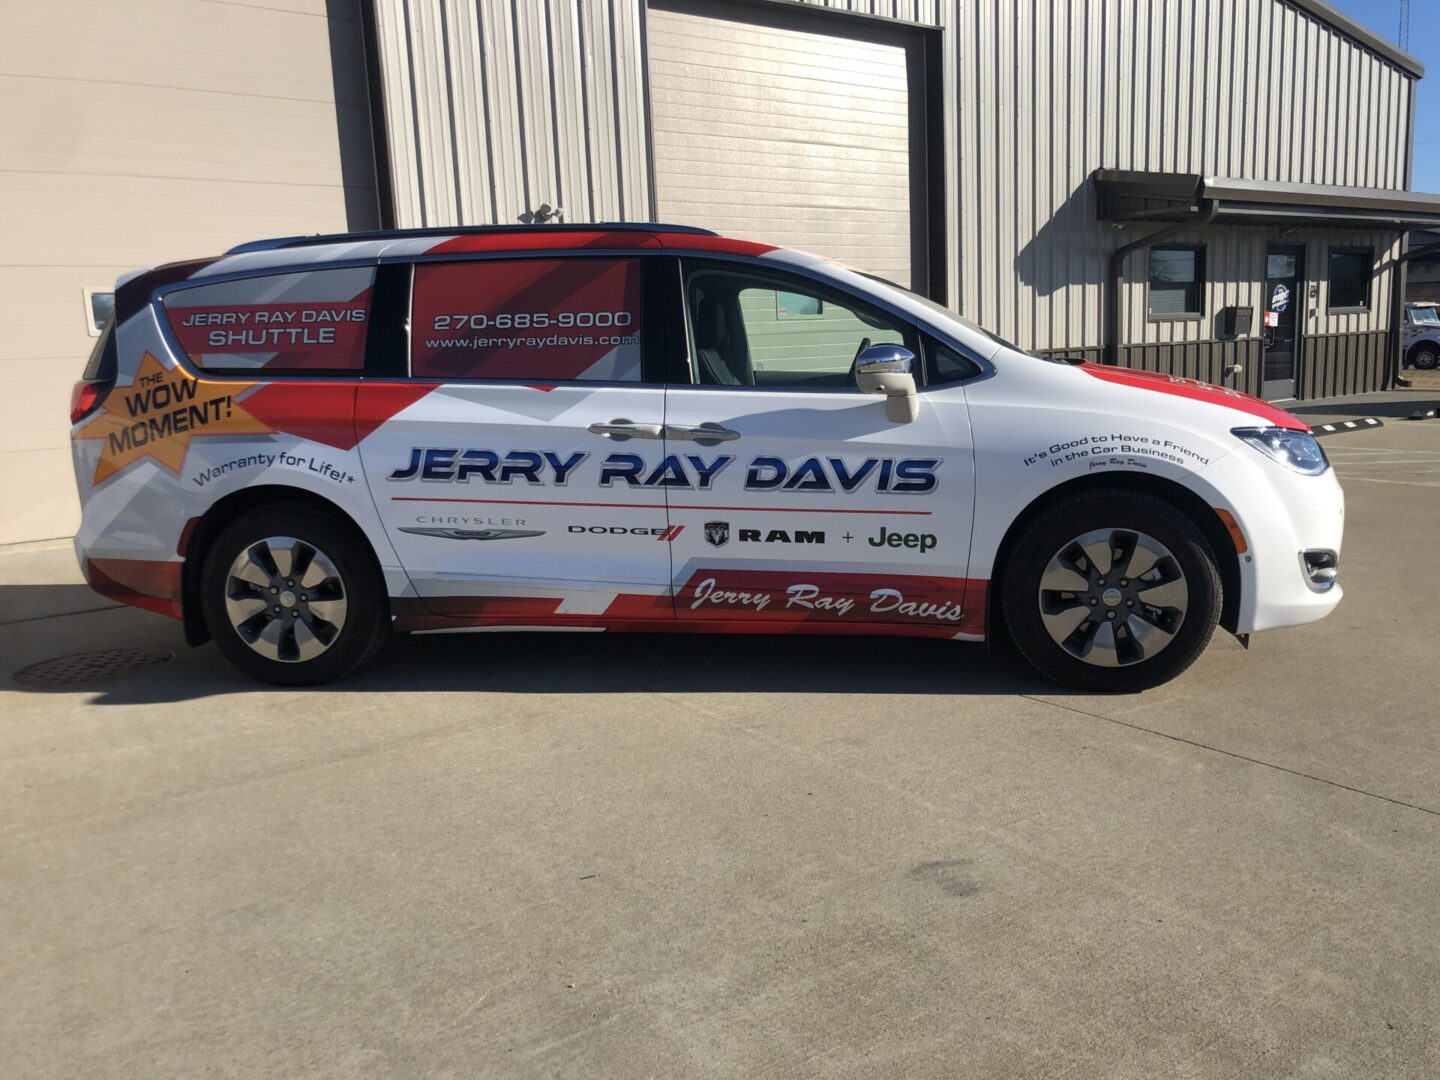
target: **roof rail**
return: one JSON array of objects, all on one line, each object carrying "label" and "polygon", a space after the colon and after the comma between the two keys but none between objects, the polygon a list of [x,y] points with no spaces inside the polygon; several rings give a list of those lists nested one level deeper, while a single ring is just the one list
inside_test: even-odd
[{"label": "roof rail", "polygon": [[503,233],[605,231],[662,232],[712,236],[719,235],[711,230],[691,226],[646,222],[596,222],[592,223],[565,223],[530,225],[520,224],[441,227],[377,230],[331,234],[319,234],[273,238],[244,243],[227,250],[227,255],[305,246],[378,240]]}]

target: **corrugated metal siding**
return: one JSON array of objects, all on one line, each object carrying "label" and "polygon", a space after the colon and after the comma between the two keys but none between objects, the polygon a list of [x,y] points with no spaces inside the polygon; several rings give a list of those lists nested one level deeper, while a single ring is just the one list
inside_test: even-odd
[{"label": "corrugated metal siding", "polygon": [[1297,395],[1302,398],[1327,397],[1371,392],[1386,389],[1385,379],[1389,334],[1383,331],[1319,335],[1305,340],[1297,382]]},{"label": "corrugated metal siding", "polygon": [[[1406,73],[1282,0],[813,0],[815,6],[945,27],[949,298],[968,316],[1027,347],[1093,347],[1101,341],[1102,289],[1108,252],[1139,233],[1098,225],[1089,175],[1097,167],[1167,170],[1280,181],[1404,188],[1408,119],[1415,83]],[[398,225],[517,221],[544,201],[564,207],[568,221],[651,217],[644,117],[643,0],[377,0]],[[1249,259],[1238,236],[1215,240],[1215,268]],[[1385,326],[1386,308],[1349,320],[1357,331]],[[1184,340],[1189,329],[1157,327],[1152,340]],[[1255,277],[1249,264],[1221,303]]]},{"label": "corrugated metal siding", "polygon": [[563,209],[566,220],[645,220],[651,216],[645,130],[640,8],[635,0],[556,0],[542,4],[520,0],[379,0],[375,7],[387,126],[390,136],[396,224],[401,227],[520,222],[546,203]]},{"label": "corrugated metal siding", "polygon": [[[1097,167],[1175,171],[1278,181],[1404,188],[1408,110],[1415,83],[1401,71],[1313,18],[1277,0],[1018,0],[957,0],[960,146],[960,307],[966,315],[1027,347],[1095,346],[1101,339],[1101,293],[1108,252],[1141,232],[1138,226],[1123,232],[1098,225],[1088,176]],[[1189,329],[1128,321],[1126,340],[1172,340]],[[1213,240],[1218,266],[1246,243],[1237,237]],[[1385,326],[1384,308],[1352,319],[1356,330]]]},{"label": "corrugated metal siding", "polygon": [[5,3],[0,25],[0,294],[5,297],[0,328],[0,444],[0,544],[70,535],[79,518],[69,451],[67,398],[92,346],[83,307],[83,288],[110,289],[117,275],[143,265],[211,255],[256,237],[373,228],[378,220],[360,24],[353,0],[270,0],[269,4],[148,0],[143,4],[74,0],[68,3]]},{"label": "corrugated metal siding", "polygon": [[[543,203],[563,207],[565,220],[649,220],[656,215],[650,199],[650,162],[645,129],[645,0],[376,0],[377,33],[386,126],[389,133],[395,222],[398,227],[522,222]],[[934,27],[953,17],[956,0],[804,0],[811,6]],[[944,147],[932,148],[950,162],[958,160],[955,113],[947,104]],[[959,209],[957,184],[947,185],[949,233],[955,234]],[[954,85],[955,43],[947,38],[944,48],[945,85]],[[947,240],[947,279],[954,284],[958,275],[959,245]]]},{"label": "corrugated metal siding", "polygon": [[[1205,315],[1200,319],[1151,320],[1147,316],[1148,250],[1142,247],[1126,257],[1121,284],[1122,342],[1190,342],[1219,338],[1220,310],[1231,305],[1255,307],[1255,334],[1259,334],[1266,252],[1268,243],[1303,244],[1306,249],[1305,273],[1307,284],[1303,332],[1307,334],[1359,333],[1388,327],[1389,313],[1387,304],[1398,243],[1393,232],[1372,232],[1361,230],[1299,230],[1282,238],[1277,230],[1215,225],[1206,229],[1184,231],[1164,243],[1205,245]],[[1375,266],[1369,312],[1330,313],[1328,309],[1328,255],[1330,247],[1370,247],[1374,250]]]}]

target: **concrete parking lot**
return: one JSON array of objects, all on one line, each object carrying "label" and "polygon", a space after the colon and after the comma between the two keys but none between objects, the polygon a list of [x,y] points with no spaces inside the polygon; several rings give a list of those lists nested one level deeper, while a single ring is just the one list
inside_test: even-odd
[{"label": "concrete parking lot", "polygon": [[[1440,528],[1440,420],[1388,426],[1328,441],[1350,501],[1342,608],[1323,624],[1256,637],[1250,652],[1223,636],[1181,681],[1137,697],[1062,692],[981,647],[903,640],[487,635],[397,641],[364,675],[334,688],[282,692],[245,681],[210,648],[186,650],[176,624],[88,593],[63,547],[0,555],[0,898],[6,954],[0,989],[0,1056],[5,1076],[1086,1077],[1419,1077],[1440,1074],[1440,581],[1427,567]],[[9,673],[47,657],[119,646],[173,648],[175,660],[125,678],[76,688],[21,688]]]}]

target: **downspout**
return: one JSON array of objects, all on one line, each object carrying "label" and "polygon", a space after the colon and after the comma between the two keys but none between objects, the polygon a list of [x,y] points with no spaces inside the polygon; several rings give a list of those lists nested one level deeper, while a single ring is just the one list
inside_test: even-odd
[{"label": "downspout", "polygon": [[1125,257],[1137,248],[1165,240],[1185,230],[1204,227],[1212,222],[1219,212],[1219,201],[1214,199],[1204,199],[1195,215],[1123,245],[1111,253],[1104,305],[1104,363],[1118,366],[1120,345],[1119,340],[1120,282]]},{"label": "downspout", "polygon": [[1386,390],[1404,384],[1401,375],[1402,370],[1404,347],[1403,307],[1409,262],[1418,257],[1433,255],[1440,251],[1440,243],[1423,245],[1410,250],[1404,250],[1410,233],[1403,230],[1400,234],[1401,252],[1394,264],[1390,310],[1391,341],[1386,368]]}]

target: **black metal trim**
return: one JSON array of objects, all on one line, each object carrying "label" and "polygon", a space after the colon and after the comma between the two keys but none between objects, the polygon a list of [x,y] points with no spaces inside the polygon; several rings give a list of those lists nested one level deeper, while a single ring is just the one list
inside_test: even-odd
[{"label": "black metal trim", "polygon": [[648,0],[642,0],[638,14],[644,130],[644,140],[647,170],[647,186],[649,205],[649,217],[654,220],[659,214],[658,188],[655,165],[655,151],[650,73],[650,60],[648,30],[648,23],[651,4]]},{"label": "black metal trim", "polygon": [[947,164],[945,152],[946,112],[946,94],[944,76],[944,36],[942,32],[923,33],[922,60],[924,67],[924,97],[926,138],[925,157],[928,200],[926,226],[929,244],[929,261],[926,296],[944,305],[948,299],[948,255],[950,240],[947,213]]},{"label": "black metal trim", "polygon": [[[1223,223],[1309,223],[1325,226],[1402,227],[1440,224],[1440,195],[1386,189],[1285,183],[1229,178],[1208,178],[1197,174],[1098,169],[1091,174],[1097,195],[1097,219],[1102,221],[1153,220],[1186,220],[1200,202],[1208,200],[1220,203],[1219,220]],[[1133,203],[1152,201],[1170,205],[1138,206]]]},{"label": "black metal trim", "polygon": [[362,45],[370,120],[378,218],[381,229],[393,229],[395,224],[395,207],[388,124],[386,117],[383,73],[380,61],[377,19],[374,0],[358,0]]}]

